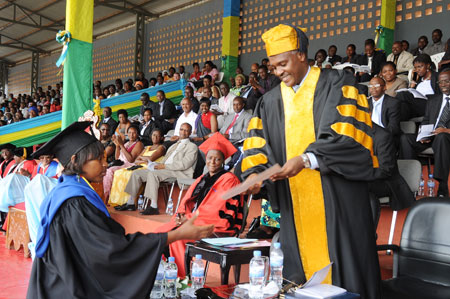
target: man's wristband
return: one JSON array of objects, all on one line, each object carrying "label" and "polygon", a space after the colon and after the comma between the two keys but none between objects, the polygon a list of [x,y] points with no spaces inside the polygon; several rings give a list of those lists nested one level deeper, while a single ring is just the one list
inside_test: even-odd
[{"label": "man's wristband", "polygon": [[302,154],[301,157],[303,161],[305,169],[306,168],[311,168],[311,163],[307,155],[306,154]]}]

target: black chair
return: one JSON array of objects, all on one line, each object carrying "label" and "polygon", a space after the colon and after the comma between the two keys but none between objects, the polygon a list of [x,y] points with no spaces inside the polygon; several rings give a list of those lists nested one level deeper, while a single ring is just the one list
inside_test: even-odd
[{"label": "black chair", "polygon": [[412,206],[407,215],[403,228],[400,245],[378,245],[378,250],[394,250],[393,278],[383,281],[383,299],[416,299],[420,298],[435,299],[450,299],[450,235],[449,231],[450,225],[450,198],[425,198],[418,201]]},{"label": "black chair", "polygon": [[[245,247],[245,243],[242,247],[236,248],[230,248],[210,245],[200,241],[198,241],[186,244],[185,259],[185,265],[186,275],[189,276],[191,259],[197,254],[202,254],[202,258],[206,261],[205,277],[207,272],[210,262],[219,264],[221,269],[221,285],[227,285],[228,283],[229,270],[233,265],[235,283],[238,284],[240,277],[240,269],[242,264],[248,264],[253,257],[253,250],[261,250],[263,256],[269,256],[270,252],[270,246],[254,247]],[[246,221],[250,205],[251,205],[252,197],[251,195],[246,202],[244,199],[242,225],[239,231],[234,235],[238,236],[243,232],[246,226]]]}]

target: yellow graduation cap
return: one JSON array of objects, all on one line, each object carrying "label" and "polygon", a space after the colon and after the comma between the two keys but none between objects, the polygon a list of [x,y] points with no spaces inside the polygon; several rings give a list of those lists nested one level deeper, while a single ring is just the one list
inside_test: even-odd
[{"label": "yellow graduation cap", "polygon": [[306,52],[308,45],[308,40],[304,32],[306,29],[283,24],[281,24],[276,26],[265,32],[262,36],[262,38],[265,44],[268,57],[294,50],[300,50],[300,52]]}]

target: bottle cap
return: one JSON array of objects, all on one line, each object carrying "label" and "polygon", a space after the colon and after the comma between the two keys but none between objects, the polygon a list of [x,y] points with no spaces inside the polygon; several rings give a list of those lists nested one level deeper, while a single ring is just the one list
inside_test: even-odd
[{"label": "bottle cap", "polygon": [[169,259],[169,262],[175,262],[175,257],[169,257],[168,261]]},{"label": "bottle cap", "polygon": [[274,248],[279,249],[281,246],[282,245],[278,242],[277,242],[275,243],[274,244]]},{"label": "bottle cap", "polygon": [[195,257],[196,260],[198,260],[202,259],[202,255],[200,254],[196,254]]},{"label": "bottle cap", "polygon": [[254,251],[253,252],[253,256],[256,257],[261,257],[261,251],[260,250],[256,250]]},{"label": "bottle cap", "polygon": [[430,174],[428,175],[430,179],[431,178],[433,177],[433,174]]}]

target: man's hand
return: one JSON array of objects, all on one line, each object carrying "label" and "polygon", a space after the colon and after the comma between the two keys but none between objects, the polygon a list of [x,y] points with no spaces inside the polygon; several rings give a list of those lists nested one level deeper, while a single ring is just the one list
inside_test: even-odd
[{"label": "man's hand", "polygon": [[433,131],[433,134],[437,134],[435,135],[442,133],[450,133],[450,129],[445,128],[441,127],[437,128]]},{"label": "man's hand", "polygon": [[280,172],[271,176],[271,180],[274,181],[285,179],[292,177],[296,175],[304,168],[304,164],[303,160],[301,156],[297,156],[293,158],[292,158],[285,163]]},{"label": "man's hand", "polygon": [[155,165],[154,168],[154,169],[159,170],[165,169],[165,164],[159,163]]},{"label": "man's hand", "polygon": [[[254,195],[259,193],[261,189],[262,183],[263,182],[259,182],[250,187],[249,188],[245,193],[250,195],[250,194]],[[256,173],[249,175],[246,180],[246,181],[251,179],[257,175]]]},{"label": "man's hand", "polygon": [[178,141],[179,140],[179,136],[173,136],[169,139],[172,141]]},{"label": "man's hand", "polygon": [[427,138],[423,138],[425,139],[421,139],[419,142],[423,144],[426,144],[431,142],[431,139]]},{"label": "man's hand", "polygon": [[24,176],[28,177],[32,176],[31,175],[27,170],[22,168],[22,169],[19,170],[19,173]]},{"label": "man's hand", "polygon": [[229,139],[229,134],[223,134],[223,136],[227,139]]}]

